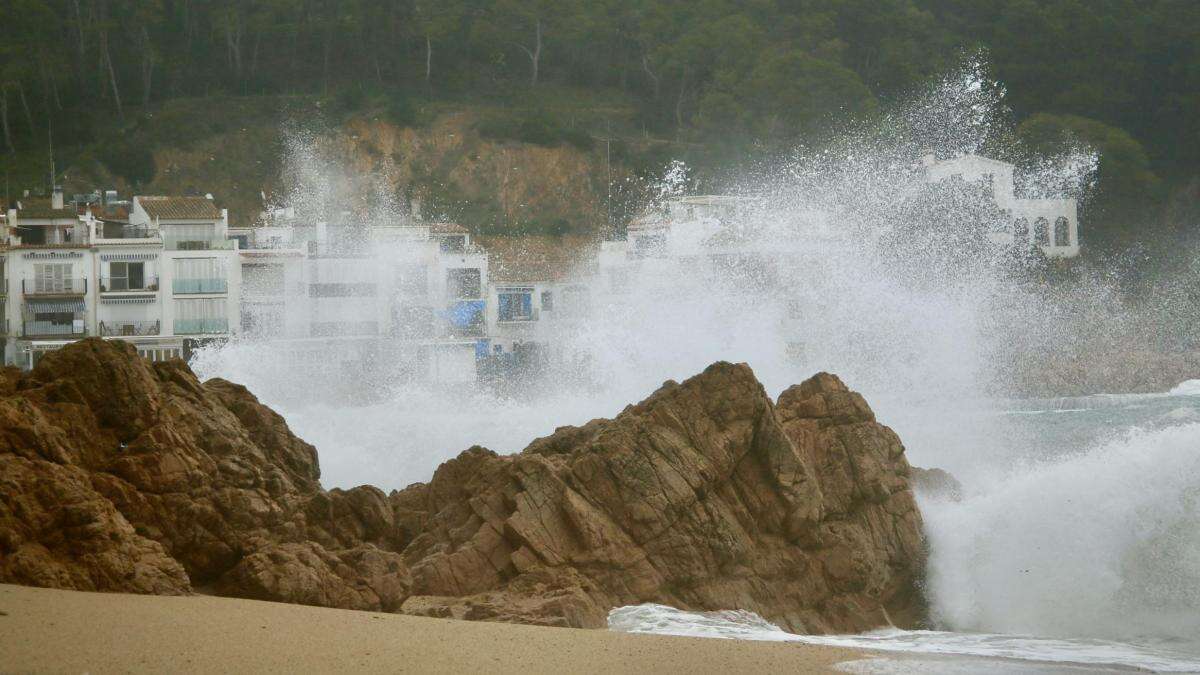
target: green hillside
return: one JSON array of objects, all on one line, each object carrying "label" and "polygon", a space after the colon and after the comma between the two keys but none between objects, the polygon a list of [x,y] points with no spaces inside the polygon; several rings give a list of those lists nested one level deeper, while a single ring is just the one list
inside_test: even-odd
[{"label": "green hillside", "polygon": [[[11,0],[0,5],[0,153],[8,195],[48,186],[51,144],[56,166],[69,185],[109,184],[142,190],[197,190],[222,194],[239,215],[257,209],[256,195],[276,178],[280,122],[299,119],[340,134],[356,123],[408,129],[415,148],[430,130],[457,128],[469,137],[446,156],[417,153],[400,161],[411,175],[396,189],[424,191],[433,202],[471,214],[487,229],[588,230],[614,222],[613,179],[652,171],[674,156],[701,167],[731,167],[803,145],[817,146],[846,115],[868,118],[923,82],[978,54],[1007,94],[1020,133],[1050,148],[1074,137],[1102,151],[1099,181],[1104,201],[1089,214],[1090,243],[1113,248],[1180,235],[1180,213],[1192,213],[1200,158],[1200,3],[1172,0],[698,0],[439,0],[217,0]],[[591,203],[567,210],[541,198],[517,214],[503,188],[504,175],[487,175],[489,164],[465,170],[477,143],[487,158],[497,148],[524,147],[529,159],[573,157],[587,167],[588,185],[571,189],[606,195],[601,223]]]}]

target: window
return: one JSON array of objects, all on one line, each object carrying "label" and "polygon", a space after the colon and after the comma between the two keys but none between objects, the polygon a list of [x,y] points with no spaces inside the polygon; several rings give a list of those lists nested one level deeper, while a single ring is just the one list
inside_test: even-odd
[{"label": "window", "polygon": [[466,238],[464,235],[440,236],[439,247],[442,252],[464,252],[466,245]]},{"label": "window", "polygon": [[228,329],[228,322],[226,312],[226,300],[222,298],[196,298],[175,300],[175,310],[174,333],[181,335],[215,333],[226,333]]},{"label": "window", "polygon": [[109,274],[103,281],[102,290],[109,291],[143,290],[147,288],[144,262],[110,262],[109,267]]},{"label": "window", "polygon": [[498,290],[498,317],[500,321],[531,321],[535,319],[532,307],[532,288],[507,288]]},{"label": "window", "polygon": [[226,293],[227,287],[225,261],[219,258],[184,258],[175,260],[173,288],[174,293],[181,294]]},{"label": "window", "polygon": [[648,234],[637,236],[634,240],[634,253],[636,257],[642,257],[656,255],[661,255],[664,250],[666,243],[666,238],[664,234]]},{"label": "window", "polygon": [[1063,217],[1056,218],[1054,229],[1054,245],[1060,247],[1067,247],[1071,245],[1070,239],[1070,231],[1068,218]]},{"label": "window", "polygon": [[193,224],[174,224],[162,227],[165,231],[164,240],[168,250],[206,250],[213,248],[212,243],[216,236],[216,225],[212,223],[197,223]]},{"label": "window", "polygon": [[275,264],[256,264],[243,266],[243,292],[248,295],[277,297],[285,295],[285,270],[283,265]]},{"label": "window", "polygon": [[1050,242],[1049,223],[1047,219],[1043,217],[1038,217],[1034,224],[1034,240],[1037,245],[1044,246],[1048,246]]},{"label": "window", "polygon": [[1014,226],[1014,244],[1019,248],[1023,249],[1029,245],[1029,225],[1027,219],[1021,218],[1015,221]]},{"label": "window", "polygon": [[447,270],[446,292],[448,300],[471,299],[481,298],[481,270],[473,268],[463,268]]},{"label": "window", "polygon": [[68,327],[73,325],[75,315],[71,312],[36,312],[33,317],[35,322],[43,323],[54,326],[66,326]]},{"label": "window", "polygon": [[37,293],[69,293],[75,291],[75,281],[72,277],[72,266],[68,263],[47,263],[45,264],[35,264],[34,269],[34,288]]},{"label": "window", "polygon": [[540,298],[541,302],[541,311],[553,311],[553,303],[554,297],[552,291],[543,291]]}]

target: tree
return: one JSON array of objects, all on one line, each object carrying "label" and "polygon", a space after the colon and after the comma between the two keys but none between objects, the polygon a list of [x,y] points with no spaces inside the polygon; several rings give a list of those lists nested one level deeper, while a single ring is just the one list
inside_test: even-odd
[{"label": "tree", "polygon": [[424,43],[424,79],[427,87],[432,87],[433,57],[434,45],[446,40],[460,31],[466,12],[466,7],[460,0],[415,0],[414,5],[414,16]]},{"label": "tree", "polygon": [[787,138],[815,135],[841,117],[857,118],[874,112],[879,107],[876,99],[853,71],[835,63],[816,58],[798,49],[763,59],[753,70],[745,86],[745,99],[754,112],[760,133],[766,137],[779,136]]},{"label": "tree", "polygon": [[1125,131],[1092,119],[1069,115],[1053,115],[1042,113],[1033,116],[1019,126],[1017,132],[1029,149],[1042,155],[1055,155],[1082,148],[1094,150],[1099,156],[1096,187],[1097,193],[1090,210],[1090,225],[1095,233],[1093,239],[1102,245],[1127,244],[1133,239],[1154,233],[1138,231],[1137,226],[1147,225],[1158,215],[1155,210],[1160,198],[1161,181],[1151,168],[1149,159],[1143,146]]}]

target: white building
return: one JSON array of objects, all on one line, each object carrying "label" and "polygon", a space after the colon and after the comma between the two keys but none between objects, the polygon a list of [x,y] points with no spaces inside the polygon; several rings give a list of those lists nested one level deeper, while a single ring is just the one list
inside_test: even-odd
[{"label": "white building", "polygon": [[1014,178],[1014,165],[973,154],[969,154],[940,162],[932,155],[926,155],[921,162],[927,181],[933,183],[951,180],[960,180],[970,183],[981,183],[990,189],[997,206],[1004,211],[1010,225],[1006,230],[993,234],[997,243],[1010,244],[1023,249],[1032,244],[1040,247],[1047,257],[1076,257],[1079,253],[1077,202],[1074,198],[1025,199],[1017,196]]},{"label": "white building", "polygon": [[449,384],[475,382],[477,354],[486,353],[484,291],[488,281],[488,260],[464,228],[451,223],[366,225],[345,214],[335,222],[303,222],[288,208],[264,214],[264,226],[230,232],[246,245],[240,254],[245,293],[241,317],[243,333],[253,338],[278,341],[283,348],[309,355],[309,363]]},{"label": "white building", "polygon": [[240,272],[233,243],[226,238],[227,216],[208,199],[184,197],[135,197],[131,208],[104,209],[88,206],[81,215],[77,206],[64,204],[61,191],[56,190],[48,204],[24,200],[8,213],[3,253],[4,292],[5,363],[31,368],[45,352],[90,335],[133,342],[141,353],[154,361],[183,356],[191,347],[212,339],[225,339],[236,330],[235,318],[239,302]]}]

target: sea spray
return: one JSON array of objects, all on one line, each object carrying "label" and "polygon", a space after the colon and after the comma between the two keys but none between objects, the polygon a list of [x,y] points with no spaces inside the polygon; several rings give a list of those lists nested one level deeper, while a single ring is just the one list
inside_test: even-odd
[{"label": "sea spray", "polygon": [[[1194,541],[1187,532],[1191,487],[1185,431],[1168,429],[1113,442],[1110,421],[1126,419],[1108,409],[1089,409],[1077,417],[1018,414],[995,394],[1008,395],[1024,370],[1036,377],[1066,349],[1108,349],[1145,342],[1158,317],[1133,311],[1104,273],[1081,271],[1071,283],[1046,284],[1046,261],[988,245],[987,229],[1004,225],[979,186],[925,184],[918,167],[922,156],[982,152],[1019,162],[1030,157],[1013,139],[1001,92],[974,63],[873,121],[847,121],[843,135],[821,149],[806,149],[729,189],[755,198],[731,229],[752,248],[788,262],[754,274],[738,259],[645,260],[627,281],[638,292],[614,296],[583,260],[574,278],[594,294],[587,320],[551,333],[552,342],[573,356],[518,392],[441,387],[388,376],[382,362],[369,374],[321,359],[321,340],[311,340],[318,358],[307,358],[251,336],[200,353],[193,366],[205,377],[218,375],[244,383],[319,449],[326,487],[372,483],[388,489],[429,478],[436,466],[474,444],[513,453],[558,426],[616,414],[669,379],[684,379],[716,360],[747,361],[773,395],[819,370],[837,372],[903,438],[912,464],[945,468],[963,481],[966,498],[962,503],[925,503],[931,546],[930,595],[936,619],[948,630],[1039,631],[1054,635],[1178,635],[1186,611],[1196,609],[1180,585],[1193,577]],[[412,217],[385,190],[380,176],[355,174],[318,136],[291,132],[280,203],[315,221],[353,210],[365,227]],[[1042,196],[1084,195],[1096,156],[1082,148],[1068,155],[1024,161],[1027,182]],[[669,198],[688,182],[685,167],[675,164],[659,190]],[[1122,615],[1139,621],[1120,631]],[[1140,451],[1159,461],[1139,464]],[[380,258],[405,252],[374,251]]]},{"label": "sea spray", "polygon": [[1078,454],[1030,468],[959,503],[922,503],[931,552],[927,592],[937,623],[955,629],[1073,637],[1198,639],[1200,628],[1200,424],[1186,424],[1149,431],[1137,430]]}]

